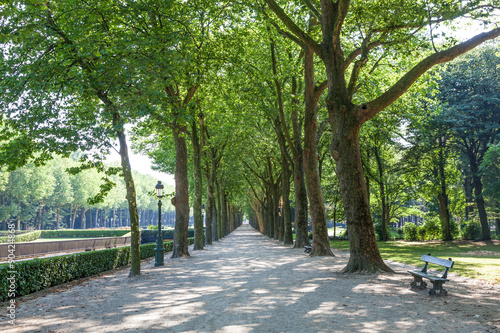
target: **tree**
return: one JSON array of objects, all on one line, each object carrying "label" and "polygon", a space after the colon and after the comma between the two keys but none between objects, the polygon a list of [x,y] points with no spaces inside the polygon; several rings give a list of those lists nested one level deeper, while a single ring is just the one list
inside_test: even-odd
[{"label": "tree", "polygon": [[[491,11],[495,7],[486,2],[472,2],[451,4],[447,1],[432,1],[432,7],[425,3],[413,3],[404,4],[388,1],[381,6],[378,2],[359,2],[347,0],[331,1],[321,0],[319,9],[315,6],[318,2],[306,1],[305,5],[310,11],[310,15],[320,22],[321,32],[314,34],[308,33],[293,21],[275,0],[265,0],[269,7],[290,32],[320,58],[325,67],[328,80],[328,94],[326,98],[326,104],[333,133],[331,152],[336,162],[350,240],[350,259],[343,271],[347,273],[355,272],[392,271],[382,260],[376,242],[362,167],[358,138],[361,126],[394,102],[407,91],[417,79],[435,65],[449,61],[483,43],[500,35],[500,27],[481,34],[467,41],[451,46],[443,45],[444,50],[437,51],[433,37],[429,42],[425,35],[417,33],[428,26],[433,30],[439,22],[450,22],[454,19],[466,15],[484,15],[484,11]],[[384,92],[377,92],[371,96],[364,96],[360,101],[355,95],[378,67],[381,60],[388,56],[383,51],[397,50],[391,61],[408,61],[405,74],[397,73],[400,79],[387,85]],[[405,58],[408,52],[425,52],[426,56],[415,59]],[[319,43],[315,38],[316,34],[321,37]],[[430,46],[434,46],[433,52],[428,51]],[[367,64],[371,65],[372,69],[367,69]]]},{"label": "tree", "polygon": [[[97,161],[91,161],[87,165],[97,166],[104,170],[99,159],[112,147],[112,139],[118,138],[121,161],[121,167],[127,190],[132,234],[130,276],[140,275],[139,231],[135,190],[130,164],[124,125],[136,115],[137,101],[129,88],[135,77],[130,55],[133,48],[127,46],[130,35],[124,32],[121,15],[117,14],[123,10],[115,1],[96,4],[75,2],[49,3],[4,4],[4,12],[8,19],[2,21],[2,29],[9,33],[10,40],[5,44],[1,73],[2,90],[7,92],[2,99],[2,107],[10,111],[2,115],[7,123],[3,132],[4,138],[9,139],[8,144],[2,146],[1,162],[8,164],[13,168],[20,166],[33,159],[37,165],[51,158],[53,153],[66,156],[79,149],[83,151],[96,150]],[[20,151],[17,157],[11,153],[13,147]],[[113,186],[109,182],[102,190],[108,190]],[[121,33],[115,33],[115,28],[120,29]]]},{"label": "tree", "polygon": [[489,145],[498,143],[500,139],[500,96],[498,70],[500,63],[500,58],[497,53],[497,47],[487,46],[474,51],[460,60],[449,64],[446,70],[442,72],[442,79],[440,83],[440,99],[445,106],[443,117],[457,140],[455,141],[461,152],[466,157],[468,168],[467,173],[471,174],[474,196],[482,230],[482,240],[491,240],[490,232],[483,195],[483,187],[482,174],[480,168]]}]

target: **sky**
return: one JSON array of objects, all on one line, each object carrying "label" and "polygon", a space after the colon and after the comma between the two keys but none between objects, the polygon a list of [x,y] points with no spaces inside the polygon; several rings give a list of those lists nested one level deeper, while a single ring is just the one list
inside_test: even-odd
[{"label": "sky", "polygon": [[[129,150],[129,154],[131,166],[132,170],[133,170],[139,173],[146,174],[150,175],[156,178],[164,184],[164,185],[175,186],[174,176],[169,174],[156,171],[151,169],[151,160],[147,156],[140,154],[136,154]],[[108,158],[107,157],[107,162],[120,162],[120,156],[116,151],[112,150],[112,152]]]}]

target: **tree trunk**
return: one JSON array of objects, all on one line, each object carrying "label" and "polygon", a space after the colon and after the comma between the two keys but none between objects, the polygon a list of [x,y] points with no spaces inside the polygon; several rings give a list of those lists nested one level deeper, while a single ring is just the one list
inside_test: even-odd
[{"label": "tree trunk", "polygon": [[481,178],[479,174],[479,170],[477,161],[474,154],[468,154],[472,175],[472,183],[474,190],[474,195],[480,221],[482,232],[482,240],[491,240],[490,230],[488,222],[487,217],[484,200],[482,193],[483,187]]},{"label": "tree trunk", "polygon": [[441,223],[443,227],[443,240],[448,241],[452,240],[450,225],[450,218],[448,204],[448,197],[446,191],[445,165],[444,150],[444,143],[442,138],[440,136],[439,141],[440,148],[439,152],[439,156],[438,169],[440,181],[440,192],[438,196],[439,205],[440,209],[440,217]]},{"label": "tree trunk", "polygon": [[88,209],[86,208],[82,208],[82,212],[81,225],[81,229],[85,229],[87,228],[86,223],[86,215],[85,215]]},{"label": "tree trunk", "polygon": [[126,188],[126,197],[128,204],[130,217],[131,237],[131,267],[129,277],[140,275],[140,262],[141,258],[140,253],[140,237],[139,222],[137,208],[135,185],[133,178],[128,151],[125,133],[122,120],[116,111],[113,116],[113,123],[119,142],[122,172]]},{"label": "tree trunk", "polygon": [[347,266],[343,269],[343,273],[366,272],[372,273],[381,271],[392,272],[382,259],[379,252],[371,216],[362,164],[358,139],[361,125],[354,112],[345,106],[336,108],[334,103],[327,102],[333,134],[331,152],[336,162],[337,170],[340,186],[340,191],[343,202],[350,244],[350,257]]},{"label": "tree trunk", "polygon": [[70,224],[70,229],[74,229],[75,222],[77,210],[78,208],[79,207],[75,204],[74,214],[73,214]]},{"label": "tree trunk", "polygon": [[310,210],[313,232],[313,240],[311,252],[311,256],[333,256],[329,243],[324,204],[319,178],[317,144],[317,126],[316,109],[318,100],[315,93],[314,70],[314,59],[312,50],[306,48],[305,51],[305,97],[306,101],[304,125],[304,162],[306,179],[307,193],[309,200]]},{"label": "tree trunk", "polygon": [[473,203],[474,201],[473,197],[473,193],[472,178],[466,168],[463,169],[465,169],[464,174],[464,187],[466,203],[465,210],[465,218],[468,222],[470,215],[473,211],[474,209]]},{"label": "tree trunk", "polygon": [[194,196],[193,201],[194,229],[195,230],[194,245],[194,250],[202,250],[204,242],[203,231],[202,204],[202,193],[203,187],[202,180],[201,157],[201,149],[196,121],[194,117],[192,123],[191,138],[193,153]]},{"label": "tree trunk", "polygon": [[217,231],[218,239],[220,239],[223,237],[222,234],[222,208],[221,201],[222,203],[220,186],[219,181],[217,176],[215,179],[216,190],[217,192],[215,202],[216,202],[217,218]]},{"label": "tree trunk", "polygon": [[56,229],[57,231],[60,227],[60,205],[57,206],[56,215]]},{"label": "tree trunk", "polygon": [[[381,200],[382,212],[382,217],[381,221],[382,225],[382,230],[381,241],[388,241],[388,235],[387,231],[388,225],[388,209],[386,201],[385,186],[385,179],[384,175],[382,162],[379,151],[379,147],[374,147],[374,153],[377,164],[379,175],[379,181],[378,179]],[[366,199],[369,200],[369,198]]]},{"label": "tree trunk", "polygon": [[222,228],[222,235],[223,237],[227,236],[228,214],[226,196],[224,187],[221,184],[221,208]]},{"label": "tree trunk", "polygon": [[175,172],[175,195],[171,202],[175,207],[176,218],[175,218],[174,241],[173,252],[171,258],[186,257],[190,256],[188,249],[188,237],[189,215],[189,203],[188,180],[188,161],[187,148],[185,138],[186,128],[176,123],[177,119],[176,117],[173,130],[176,153]]},{"label": "tree trunk", "polygon": [[100,209],[96,208],[95,215],[95,227],[98,228],[99,226],[99,218],[98,220],[99,213],[98,215],[99,210]]}]

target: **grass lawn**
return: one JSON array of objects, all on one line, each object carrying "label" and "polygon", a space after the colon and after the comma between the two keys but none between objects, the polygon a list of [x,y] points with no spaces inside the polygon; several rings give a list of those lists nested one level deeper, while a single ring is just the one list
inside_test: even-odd
[{"label": "grass lawn", "polygon": [[[459,241],[445,242],[441,241],[419,242],[391,241],[385,242],[378,242],[379,248],[382,258],[417,266],[422,266],[423,262],[420,259],[421,255],[431,253],[432,256],[438,257],[446,259],[451,258],[455,263],[450,272],[463,276],[482,279],[491,282],[500,284],[500,241],[494,240],[490,242]],[[345,250],[349,250],[349,241],[330,241],[331,246],[336,249]],[[438,266],[430,265],[430,269],[438,269]]]}]

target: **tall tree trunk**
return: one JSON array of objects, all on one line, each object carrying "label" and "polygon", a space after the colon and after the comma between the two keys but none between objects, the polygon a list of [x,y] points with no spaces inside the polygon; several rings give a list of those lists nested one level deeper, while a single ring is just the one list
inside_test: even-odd
[{"label": "tall tree trunk", "polygon": [[116,111],[113,116],[113,123],[119,143],[119,149],[121,160],[122,173],[126,187],[126,197],[128,204],[130,217],[131,235],[131,267],[129,277],[140,275],[140,237],[139,222],[137,208],[135,184],[133,178],[128,151],[128,148],[126,140],[125,132],[121,118]]},{"label": "tall tree trunk", "polygon": [[99,218],[98,220],[99,212],[98,214],[99,210],[97,207],[95,213],[95,219],[94,217],[95,223],[95,227],[98,228],[99,226]]},{"label": "tall tree trunk", "polygon": [[382,230],[381,241],[388,241],[388,235],[387,231],[388,227],[388,209],[386,201],[385,186],[385,180],[382,161],[380,155],[378,147],[374,147],[374,153],[377,164],[379,175],[379,181],[378,179],[381,200],[382,212]]},{"label": "tall tree trunk", "polygon": [[491,240],[490,230],[488,222],[487,217],[484,200],[482,193],[483,186],[479,172],[478,164],[476,158],[474,154],[468,154],[472,175],[472,182],[474,190],[474,195],[480,221],[482,232],[482,240]]},{"label": "tall tree trunk", "polygon": [[173,133],[176,152],[175,175],[175,195],[171,202],[175,206],[176,220],[175,218],[174,241],[173,252],[171,258],[176,258],[185,256],[189,257],[188,246],[189,207],[188,176],[188,161],[187,148],[185,138],[186,128],[176,123],[179,119],[176,117],[174,121]]},{"label": "tall tree trunk", "polygon": [[333,256],[329,243],[324,204],[319,176],[318,165],[317,140],[317,127],[316,110],[318,99],[314,78],[314,62],[313,51],[305,47],[305,56],[304,60],[305,66],[305,99],[304,140],[304,161],[306,180],[307,192],[309,200],[310,210],[313,232],[313,240],[311,252],[311,256]]},{"label": "tall tree trunk", "polygon": [[450,218],[448,204],[448,196],[446,192],[445,164],[444,151],[444,145],[443,138],[439,137],[439,142],[440,148],[439,153],[439,157],[438,168],[440,183],[440,193],[438,194],[438,198],[440,210],[440,217],[441,223],[443,227],[443,240],[447,241],[452,240],[450,225]]},{"label": "tall tree trunk", "polygon": [[228,220],[227,200],[224,187],[225,186],[221,185],[221,208],[222,228],[222,233],[223,237],[227,236],[228,234],[227,230]]},{"label": "tall tree trunk", "polygon": [[292,149],[293,167],[293,178],[295,198],[295,211],[294,222],[296,235],[294,248],[302,248],[310,244],[309,241],[307,226],[308,226],[308,203],[304,172],[303,153],[301,138],[301,126],[298,115],[299,105],[298,107],[299,102],[296,97],[298,89],[296,77],[292,77],[292,107],[293,145]]},{"label": "tall tree trunk", "polygon": [[218,239],[220,239],[223,237],[222,232],[222,206],[221,191],[219,181],[217,176],[215,179],[215,183],[217,192],[216,199],[217,221],[217,231]]},{"label": "tall tree trunk", "polygon": [[330,116],[329,120],[333,131],[331,150],[332,155],[336,161],[337,171],[347,224],[347,230],[350,242],[350,257],[347,266],[343,269],[343,273],[364,272],[376,272],[380,271],[393,272],[382,260],[379,252],[370,211],[358,140],[361,124],[353,112],[346,107],[336,107],[335,101],[326,101]]},{"label": "tall tree trunk", "polygon": [[82,209],[81,227],[81,229],[85,229],[87,228],[86,223],[86,215],[85,215],[88,209],[84,207]]},{"label": "tall tree trunk", "polygon": [[70,225],[70,229],[74,229],[76,216],[77,211],[78,207],[75,203],[75,207],[73,215],[71,219]]},{"label": "tall tree trunk", "polygon": [[196,118],[193,118],[191,129],[191,139],[193,151],[194,196],[193,203],[194,227],[195,232],[194,243],[194,250],[202,250],[204,242],[203,231],[202,206],[202,193],[203,187],[202,180],[201,157],[201,148],[198,133]]}]

